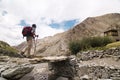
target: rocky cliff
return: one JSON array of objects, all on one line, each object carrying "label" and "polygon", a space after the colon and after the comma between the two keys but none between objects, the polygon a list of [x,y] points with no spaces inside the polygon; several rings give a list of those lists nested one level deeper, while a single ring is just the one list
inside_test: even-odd
[{"label": "rocky cliff", "polygon": [[[40,39],[36,41],[37,47],[37,55],[47,56],[48,55],[62,55],[69,54],[68,43],[72,40],[80,39],[84,37],[93,36],[101,36],[105,35],[103,34],[105,30],[109,27],[120,26],[120,14],[116,13],[111,13],[113,14],[108,14],[100,16],[94,17],[89,17],[79,24],[75,26],[71,29],[65,32],[57,34],[53,36],[46,37],[42,39]],[[17,49],[21,50],[25,47],[25,43],[23,43],[19,45],[18,44]]]}]

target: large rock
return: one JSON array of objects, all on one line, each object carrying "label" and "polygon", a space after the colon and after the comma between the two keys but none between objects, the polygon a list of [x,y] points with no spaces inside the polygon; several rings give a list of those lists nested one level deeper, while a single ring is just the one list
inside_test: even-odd
[{"label": "large rock", "polygon": [[34,64],[35,67],[34,68],[31,72],[22,77],[20,80],[48,80],[48,75],[49,77],[50,71],[48,69],[48,63],[37,63],[39,64]]},{"label": "large rock", "polygon": [[14,67],[11,68],[9,67],[10,68],[6,70],[1,73],[1,76],[9,80],[15,80],[19,79],[25,75],[26,74],[32,71],[33,67],[34,66],[18,66]]},{"label": "large rock", "polygon": [[0,77],[0,80],[7,80],[7,79]]},{"label": "large rock", "polygon": [[[52,62],[48,65],[51,66],[51,70],[53,70],[54,74],[53,72],[53,76],[52,74],[49,79],[52,80],[57,80],[55,79],[60,80],[74,80],[74,78],[76,74],[76,67],[75,69],[76,65],[77,64],[73,64],[74,62],[74,61],[69,58],[65,59],[67,60],[64,60],[56,62]],[[73,63],[72,63],[72,62],[73,62]]]}]

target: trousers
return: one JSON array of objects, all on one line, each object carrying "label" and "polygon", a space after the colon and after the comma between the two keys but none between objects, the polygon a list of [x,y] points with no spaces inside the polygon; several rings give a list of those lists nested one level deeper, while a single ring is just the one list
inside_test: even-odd
[{"label": "trousers", "polygon": [[31,55],[31,51],[33,44],[33,37],[32,36],[28,36],[26,37],[27,45],[25,49],[25,51],[24,51],[26,56],[30,56]]}]

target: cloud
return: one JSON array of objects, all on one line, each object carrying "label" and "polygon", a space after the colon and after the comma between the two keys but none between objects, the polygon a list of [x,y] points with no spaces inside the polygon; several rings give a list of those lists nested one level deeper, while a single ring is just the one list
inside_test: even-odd
[{"label": "cloud", "polygon": [[[97,16],[109,13],[119,13],[120,9],[120,1],[118,0],[0,0],[0,39],[1,40],[5,41],[12,45],[17,45],[21,43],[23,41],[25,41],[25,39],[22,39],[21,31],[24,25],[30,25],[34,23],[37,24],[37,35],[38,33],[40,37],[38,38],[42,38],[44,37],[53,35],[57,33],[63,32],[67,29],[71,28],[71,26],[77,24],[77,23],[82,21],[88,17],[91,16]],[[77,20],[77,22],[75,21],[73,20]]]},{"label": "cloud", "polygon": [[19,26],[13,26],[7,25],[9,26],[3,25],[0,24],[0,31],[1,29],[0,34],[0,40],[2,40],[6,42],[8,42],[8,43],[13,45],[18,44],[22,41],[24,41],[22,39],[22,35],[20,34],[21,32],[21,27]]},{"label": "cloud", "polygon": [[93,16],[97,16],[109,13],[119,13],[120,12],[120,8],[118,7],[120,7],[119,3],[120,5],[120,0],[113,0],[115,1],[111,0],[106,0],[102,1],[98,1],[97,4],[97,5],[95,9],[90,15]]},{"label": "cloud", "polygon": [[7,11],[3,11],[2,14],[2,16],[5,16],[7,13]]},{"label": "cloud", "polygon": [[[36,33],[38,34],[40,38],[42,38],[46,36],[52,36],[57,33],[64,32],[64,30],[62,29],[55,29],[50,27],[50,26],[43,24],[39,26],[38,25]],[[40,28],[40,26],[41,26],[41,27]],[[43,27],[45,28],[42,28]]]}]

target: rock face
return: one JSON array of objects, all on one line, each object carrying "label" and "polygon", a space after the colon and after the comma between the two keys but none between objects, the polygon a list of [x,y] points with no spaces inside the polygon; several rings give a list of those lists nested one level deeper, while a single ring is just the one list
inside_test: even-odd
[{"label": "rock face", "polygon": [[66,60],[57,62],[53,62],[50,64],[52,68],[50,69],[54,71],[53,75],[51,77],[50,75],[50,80],[60,80],[61,77],[63,80],[67,80],[65,79],[69,80],[73,80],[73,79],[76,74],[75,64],[73,65],[69,59]]},{"label": "rock face", "polygon": [[115,59],[116,60],[118,60],[120,57],[120,47],[116,48],[110,48],[112,49],[97,51],[99,50],[93,51],[80,52],[76,55],[80,56],[79,59],[85,61],[92,60],[90,59],[98,58],[111,57]]},{"label": "rock face", "polygon": [[[77,55],[78,59],[77,57],[77,64],[78,66],[77,71],[80,79],[83,80],[82,78],[86,78],[85,80],[96,80],[100,79],[100,80],[104,79],[102,80],[106,79],[107,80],[107,79],[114,80],[119,80],[120,78],[120,54],[119,55],[120,48],[118,47],[119,48],[114,48],[106,50],[100,51],[92,51],[82,52],[78,54]],[[88,77],[85,77],[86,76]]]},{"label": "rock face", "polygon": [[[107,14],[102,16],[94,17],[90,17],[84,20],[84,21],[77,25],[73,28],[65,32],[57,34],[53,36],[51,36],[41,39],[37,40],[37,55],[46,56],[53,55],[51,56],[56,55],[64,55],[69,54],[68,43],[72,40],[78,40],[84,38],[82,37],[95,36],[101,36],[105,35],[103,34],[105,30],[109,27],[120,26],[120,14],[116,13],[112,13],[114,14]],[[17,49],[22,50],[24,47],[25,49],[25,43],[23,43],[16,47]]]},{"label": "rock face", "polygon": [[90,67],[86,66],[82,66],[84,67],[80,67],[80,68],[78,72],[79,72],[79,76],[82,76],[80,78],[81,80],[84,76],[84,79],[86,74],[88,76],[86,77],[88,80],[93,79],[91,80],[97,79],[95,80],[100,79],[106,79],[119,80],[120,78],[120,74],[119,73],[120,69],[112,68],[114,69],[107,67],[109,68],[106,68],[102,66],[92,66]]}]

